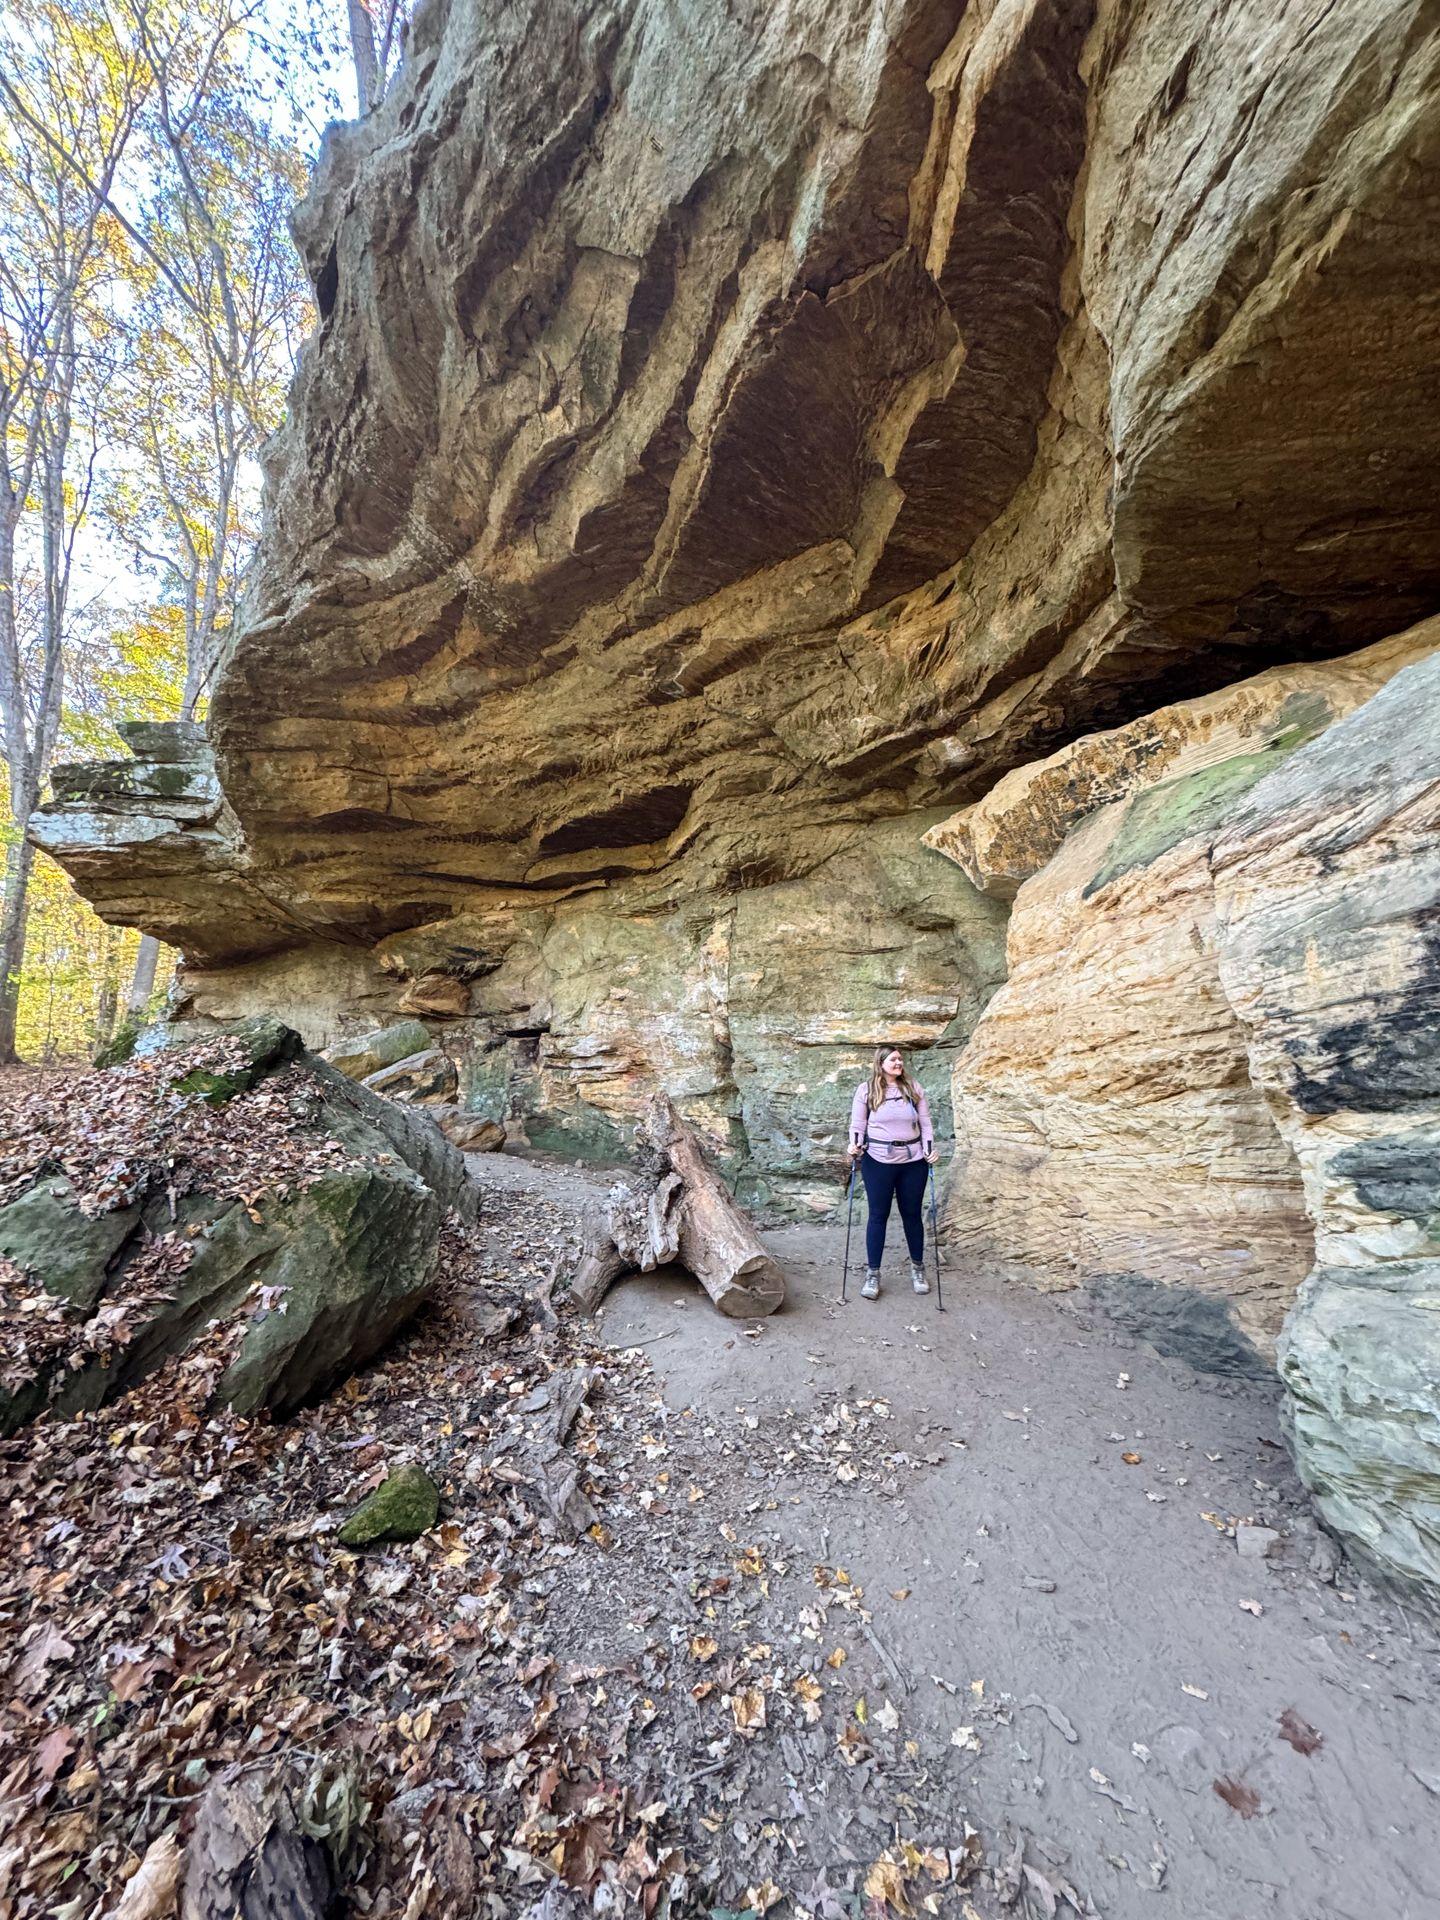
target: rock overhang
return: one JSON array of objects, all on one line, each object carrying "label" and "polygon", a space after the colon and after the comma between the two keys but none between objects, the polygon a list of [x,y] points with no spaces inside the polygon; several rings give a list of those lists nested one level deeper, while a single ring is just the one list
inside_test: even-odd
[{"label": "rock overhang", "polygon": [[151,927],[206,963],[324,938],[362,945],[469,907],[619,884],[699,899],[814,868],[841,829],[979,796],[1000,774],[1067,738],[1274,662],[1346,650],[1430,610],[1440,589],[1440,430],[1418,400],[1435,358],[1437,228],[1416,185],[1435,178],[1436,53],[1415,5],[1394,8],[1353,62],[1354,19],[1336,9],[1295,54],[1300,24],[1250,4],[1199,23],[1173,0],[1124,9],[1085,0],[1013,0],[984,11],[935,0],[787,0],[748,31],[727,13],[679,18],[647,3],[484,7],[458,0],[421,9],[402,80],[376,114],[331,136],[296,225],[321,307],[268,468],[266,532],[211,706],[216,815],[167,794],[152,740],[136,740],[142,766],[63,780],[36,833],[109,917]]}]

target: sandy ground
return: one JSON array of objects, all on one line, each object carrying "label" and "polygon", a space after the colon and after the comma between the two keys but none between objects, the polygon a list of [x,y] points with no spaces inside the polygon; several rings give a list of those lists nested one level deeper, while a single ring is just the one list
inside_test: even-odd
[{"label": "sandy ground", "polygon": [[[1440,1916],[1440,1662],[1434,1625],[1368,1585],[1316,1527],[1279,1437],[1276,1389],[1199,1375],[1118,1330],[1078,1296],[1044,1296],[945,1262],[946,1313],[910,1292],[898,1246],[889,1252],[882,1300],[838,1302],[843,1213],[834,1222],[769,1231],[791,1289],[786,1308],[756,1328],[720,1318],[687,1276],[673,1272],[622,1282],[602,1313],[603,1336],[618,1347],[644,1344],[693,1472],[707,1472],[729,1511],[759,1512],[777,1552],[850,1572],[872,1608],[870,1698],[889,1697],[914,1754],[947,1756],[946,1793],[985,1836],[992,1859],[1016,1853],[1109,1920],[1169,1914],[1187,1920],[1424,1920]],[[771,1788],[790,1810],[802,1806],[819,1851],[830,1819],[837,1853],[862,1856],[867,1769],[847,1769],[818,1741],[786,1748],[789,1769]],[[503,1155],[477,1163],[481,1180],[579,1207],[609,1184],[604,1171]],[[1253,1520],[1283,1536],[1272,1558],[1245,1558],[1232,1529]],[[1025,1879],[1016,1911],[1047,1911],[1045,1887]],[[847,1417],[860,1409],[857,1446],[847,1454]],[[916,1775],[922,1805],[936,1769]]]}]

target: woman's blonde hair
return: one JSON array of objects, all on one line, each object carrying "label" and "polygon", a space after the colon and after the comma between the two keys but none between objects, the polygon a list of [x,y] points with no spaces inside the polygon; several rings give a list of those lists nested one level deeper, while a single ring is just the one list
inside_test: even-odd
[{"label": "woman's blonde hair", "polygon": [[922,1090],[904,1065],[904,1050],[890,1044],[879,1048],[874,1057],[868,1083],[867,1096],[868,1111],[874,1112],[888,1095],[888,1084],[883,1069],[883,1062],[891,1053],[900,1052],[902,1059],[902,1070],[900,1078],[900,1087],[907,1097],[918,1107]]}]

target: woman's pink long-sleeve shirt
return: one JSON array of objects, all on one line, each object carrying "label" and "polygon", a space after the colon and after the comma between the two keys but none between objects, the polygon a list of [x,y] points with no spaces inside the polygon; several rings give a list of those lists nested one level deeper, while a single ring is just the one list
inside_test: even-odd
[{"label": "woman's pink long-sleeve shirt", "polygon": [[851,1108],[850,1137],[854,1144],[866,1142],[873,1158],[885,1164],[900,1164],[923,1158],[933,1148],[933,1128],[925,1095],[920,1093],[918,1107],[904,1094],[890,1094],[872,1113],[867,1106],[868,1082],[862,1082],[856,1089]]}]

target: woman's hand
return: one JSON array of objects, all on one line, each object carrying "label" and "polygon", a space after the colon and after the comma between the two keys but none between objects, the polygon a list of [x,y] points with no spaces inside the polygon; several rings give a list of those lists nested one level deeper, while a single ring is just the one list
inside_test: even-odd
[{"label": "woman's hand", "polygon": [[862,1143],[852,1142],[848,1148],[848,1156],[851,1161],[859,1160],[864,1150]]},{"label": "woman's hand", "polygon": [[933,1145],[926,1151],[924,1156],[927,1162],[933,1166],[938,1164],[939,1160],[939,1152],[937,1147]]}]

